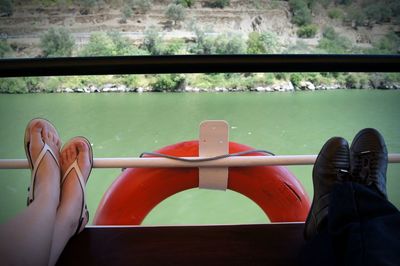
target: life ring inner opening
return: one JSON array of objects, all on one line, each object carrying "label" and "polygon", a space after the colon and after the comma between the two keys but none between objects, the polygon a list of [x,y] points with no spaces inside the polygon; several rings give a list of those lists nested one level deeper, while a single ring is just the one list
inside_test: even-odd
[{"label": "life ring inner opening", "polygon": [[[94,219],[94,224],[101,225],[139,225],[153,208],[165,199],[179,192],[189,189],[199,187],[198,168],[133,168],[126,170],[117,178],[103,197],[100,203]],[[310,201],[304,189],[299,181],[287,168],[279,166],[259,166],[255,167],[233,167],[229,169],[228,180],[228,188],[249,198],[257,204],[266,214],[272,222],[291,222],[304,221],[307,216],[310,206]],[[198,141],[188,141],[164,147],[156,152],[174,156],[189,157],[198,157]],[[254,149],[245,145],[229,142],[229,153],[235,153]],[[249,155],[263,155],[255,153]]]}]

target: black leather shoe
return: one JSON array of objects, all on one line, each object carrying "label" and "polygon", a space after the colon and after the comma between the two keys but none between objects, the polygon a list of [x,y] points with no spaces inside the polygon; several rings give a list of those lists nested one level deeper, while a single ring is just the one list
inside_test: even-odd
[{"label": "black leather shoe", "polygon": [[387,198],[386,185],[386,175],[388,159],[388,152],[383,137],[376,129],[370,128],[365,128],[356,135],[352,143],[350,150],[351,172],[352,180],[359,183],[374,187],[381,195]]},{"label": "black leather shoe", "polygon": [[348,179],[350,165],[349,152],[349,147],[348,143],[345,139],[338,137],[333,137],[326,142],[322,148],[315,162],[313,170],[313,178],[314,194],[312,204],[305,225],[304,235],[305,239],[309,239],[316,235],[320,230],[327,216],[330,200],[330,194],[334,185],[342,182]]}]

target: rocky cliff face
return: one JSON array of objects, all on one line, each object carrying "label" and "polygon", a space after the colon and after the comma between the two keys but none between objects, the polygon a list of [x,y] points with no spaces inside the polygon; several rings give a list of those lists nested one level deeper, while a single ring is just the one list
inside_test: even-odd
[{"label": "rocky cliff face", "polygon": [[[193,24],[207,32],[215,34],[230,32],[241,33],[244,39],[251,31],[267,31],[275,33],[284,48],[295,44],[301,39],[296,34],[298,27],[291,23],[292,15],[287,1],[264,0],[254,1],[230,1],[230,5],[222,9],[205,7],[205,1],[196,1],[194,7],[185,9],[186,14],[185,19],[175,25],[166,17],[165,12],[167,5],[172,1],[156,0],[148,11],[142,12],[135,10],[131,16],[122,22],[123,12],[124,7],[121,1],[111,1],[112,5],[104,4],[93,6],[88,14],[82,14],[80,5],[56,4],[46,6],[37,4],[28,4],[24,1],[15,1],[14,12],[11,16],[0,17],[0,32],[2,37],[8,39],[17,49],[17,56],[35,56],[38,52],[39,37],[51,27],[64,27],[71,31],[79,44],[85,43],[93,31],[114,31],[125,32],[127,37],[138,43],[142,40],[145,29],[153,25],[158,27],[164,34],[164,38],[168,39],[181,38],[188,40],[193,39]],[[400,32],[400,26],[392,23],[371,24],[363,26],[354,27],[351,22],[328,18],[326,9],[317,5],[312,15],[313,23],[318,26],[318,32],[315,37],[300,40],[305,44],[312,48],[316,46],[322,35],[322,29],[328,25],[333,26],[337,32],[348,38],[354,43],[363,48],[367,47],[390,31]]]}]

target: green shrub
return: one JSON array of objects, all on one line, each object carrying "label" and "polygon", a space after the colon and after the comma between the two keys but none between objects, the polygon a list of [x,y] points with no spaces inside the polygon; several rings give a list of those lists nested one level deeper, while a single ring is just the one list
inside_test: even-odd
[{"label": "green shrub", "polygon": [[340,54],[351,53],[351,52],[353,48],[352,42],[347,37],[341,36],[336,33],[333,28],[329,27],[324,29],[323,38],[319,41],[318,48],[323,50],[328,53],[333,54]]},{"label": "green shrub", "polygon": [[4,14],[6,16],[11,16],[13,13],[13,1],[11,0],[0,0],[0,14]]},{"label": "green shrub", "polygon": [[250,54],[269,54],[278,52],[279,46],[277,38],[277,37],[274,33],[268,32],[258,33],[260,32],[251,32],[248,37],[247,43],[247,53]]},{"label": "green shrub", "polygon": [[80,56],[114,56],[137,55],[144,55],[148,54],[147,52],[138,48],[131,43],[129,39],[124,37],[118,32],[111,32],[107,33],[101,32],[95,32],[91,34],[89,41],[83,48],[80,52]]},{"label": "green shrub", "polygon": [[316,34],[318,29],[316,25],[312,24],[310,25],[306,25],[302,26],[298,29],[297,34],[300,38],[311,38],[315,37]]},{"label": "green shrub", "polygon": [[130,0],[129,2],[133,9],[134,9],[142,13],[144,13],[148,12],[151,8],[153,4],[153,1],[151,0]]},{"label": "green shrub", "polygon": [[138,48],[127,38],[122,36],[120,32],[108,32],[107,35],[112,41],[114,46],[115,54],[120,56],[133,55],[147,55],[149,54],[145,51]]},{"label": "green shrub", "polygon": [[251,0],[250,2],[251,6],[255,8],[256,9],[260,9],[262,8],[262,4],[260,0]]},{"label": "green shrub", "polygon": [[369,6],[367,6],[364,10],[366,17],[377,22],[385,22],[390,21],[391,15],[392,17],[390,6],[386,3],[378,2],[374,4]]},{"label": "green shrub", "polygon": [[303,79],[302,75],[299,73],[294,73],[290,74],[290,80],[294,87],[297,88],[299,87],[300,83]]},{"label": "green shrub", "polygon": [[138,75],[123,75],[121,76],[120,76],[122,83],[123,84],[129,88],[134,88],[138,87],[139,81]]},{"label": "green shrub", "polygon": [[182,5],[183,7],[187,7],[189,8],[193,6],[194,6],[195,2],[195,0],[175,0],[174,3],[178,5]]},{"label": "green shrub", "polygon": [[40,41],[40,45],[42,50],[45,57],[61,57],[66,56],[68,57],[72,55],[72,52],[75,45],[75,41],[69,31],[64,28],[50,28],[47,33],[41,36]]},{"label": "green shrub", "polygon": [[206,3],[206,6],[213,8],[221,8],[221,9],[225,7],[230,5],[230,0],[215,0],[211,1],[207,1]]},{"label": "green shrub", "polygon": [[391,11],[392,15],[393,15],[398,18],[399,18],[400,12],[400,1],[394,1],[392,2],[391,2],[389,6],[390,6]]},{"label": "green shrub", "polygon": [[246,46],[244,41],[241,35],[237,34],[227,33],[229,34],[223,34],[218,36],[215,41],[215,52],[218,54],[244,54],[246,50]]},{"label": "green shrub", "polygon": [[97,3],[97,0],[80,0],[79,4],[80,3],[81,4],[80,8],[80,12],[82,15],[86,15],[90,13],[93,8]]},{"label": "green shrub", "polygon": [[274,73],[275,77],[275,79],[279,80],[283,80],[285,81],[289,79],[289,73],[283,72],[277,72],[279,73]]},{"label": "green shrub", "polygon": [[323,29],[323,37],[328,39],[330,40],[334,40],[338,36],[333,27],[329,26],[328,26]]},{"label": "green shrub", "polygon": [[162,46],[162,51],[160,52],[164,55],[173,55],[180,54],[184,53],[184,49],[185,45],[184,41],[182,39],[178,39],[170,42],[166,43]]},{"label": "green shrub", "polygon": [[400,52],[400,38],[396,33],[392,32],[390,32],[379,40],[378,42],[373,44],[373,48],[370,53],[383,54],[399,54]]},{"label": "green shrub", "polygon": [[127,6],[124,6],[121,11],[122,13],[122,20],[121,18],[120,22],[125,23],[126,23],[129,18],[132,17],[132,11],[131,7]]},{"label": "green shrub", "polygon": [[347,88],[356,89],[354,88],[359,88],[359,82],[356,76],[352,74],[349,74],[345,79],[345,84]]},{"label": "green shrub", "polygon": [[325,8],[328,8],[329,6],[332,2],[332,0],[322,0],[320,1],[321,5]]},{"label": "green shrub", "polygon": [[336,0],[336,3],[339,4],[345,5],[349,5],[353,3],[353,0]]},{"label": "green shrub", "polygon": [[185,10],[183,6],[179,4],[178,5],[176,4],[170,3],[172,4],[169,4],[165,13],[166,17],[174,22],[174,25],[177,25],[177,23],[184,20],[185,18]]},{"label": "green shrub", "polygon": [[88,43],[84,46],[82,52],[81,50],[81,55],[84,56],[116,56],[117,54],[116,48],[115,45],[110,37],[106,33],[102,32],[95,32],[91,34],[91,35]]},{"label": "green shrub", "polygon": [[307,43],[300,39],[298,39],[295,44],[292,44],[286,49],[285,53],[292,54],[310,54],[314,52],[314,48],[313,50]]},{"label": "green shrub", "polygon": [[248,37],[247,43],[247,53],[250,54],[265,54],[266,52],[266,48],[263,41],[262,42],[261,34],[257,32],[251,32]]},{"label": "green shrub", "polygon": [[185,78],[184,75],[172,74],[162,74],[156,76],[156,80],[152,83],[150,85],[153,89],[153,91],[158,92],[167,91],[171,92],[176,91],[182,88],[185,82]]},{"label": "green shrub", "polygon": [[28,88],[27,90],[26,84],[23,78],[1,78],[0,81],[0,93],[28,93]]},{"label": "green shrub", "polygon": [[301,26],[309,24],[312,22],[311,13],[311,12],[307,4],[304,0],[290,0],[289,3],[292,13],[292,23],[297,24],[295,25]]},{"label": "green shrub", "polygon": [[337,8],[333,8],[329,10],[328,9],[328,14],[329,18],[334,19],[339,19],[343,17],[343,11],[342,13],[341,9]]},{"label": "green shrub", "polygon": [[275,80],[275,75],[272,73],[264,73],[264,84],[269,85],[273,84]]},{"label": "green shrub", "polygon": [[6,55],[12,51],[11,47],[10,46],[7,42],[6,40],[0,40],[0,58],[2,58],[6,56]]},{"label": "green shrub", "polygon": [[214,38],[210,37],[211,36],[206,36],[205,32],[200,28],[198,27],[194,27],[194,31],[196,36],[196,41],[189,49],[190,52],[196,54],[211,54],[215,53]]},{"label": "green shrub", "polygon": [[162,37],[158,28],[154,26],[151,26],[145,31],[145,35],[142,46],[146,50],[152,55],[161,55],[162,53]]},{"label": "green shrub", "polygon": [[366,19],[365,12],[358,7],[354,7],[356,8],[350,8],[348,12],[346,13],[348,14],[347,18],[352,21],[354,21],[356,26],[362,26],[364,23]]}]

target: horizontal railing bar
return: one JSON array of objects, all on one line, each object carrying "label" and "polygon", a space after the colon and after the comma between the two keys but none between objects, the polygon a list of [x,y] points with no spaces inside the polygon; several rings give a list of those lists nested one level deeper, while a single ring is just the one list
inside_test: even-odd
[{"label": "horizontal railing bar", "polygon": [[[318,155],[281,155],[279,156],[242,156],[232,157],[215,160],[198,162],[194,161],[190,162],[173,160],[173,159],[155,157],[147,158],[95,158],[93,166],[95,168],[148,168],[171,167],[240,167],[260,166],[283,165],[313,165]],[[0,169],[27,169],[30,168],[26,159],[0,159]],[[400,154],[389,154],[389,163],[400,163]],[[204,157],[182,157],[186,159],[204,159]]]},{"label": "horizontal railing bar", "polygon": [[186,73],[241,72],[400,72],[400,56],[395,55],[316,55],[279,54],[281,55],[185,55],[163,56],[127,56],[105,57],[76,57],[54,58],[36,58],[4,59],[0,60],[0,77],[50,76],[83,75],[128,74]]}]

